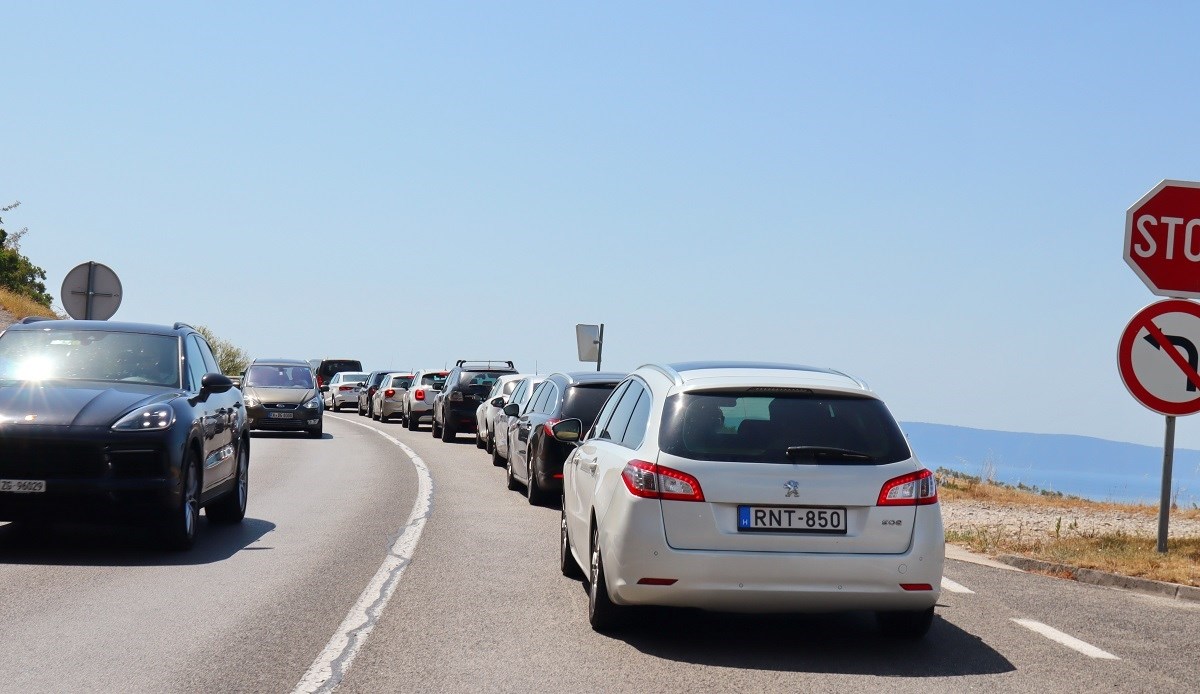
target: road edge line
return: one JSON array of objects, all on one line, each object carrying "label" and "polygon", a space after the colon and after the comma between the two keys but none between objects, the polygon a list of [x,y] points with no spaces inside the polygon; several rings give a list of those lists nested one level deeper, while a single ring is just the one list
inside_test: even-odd
[{"label": "road edge line", "polygon": [[388,555],[350,610],[327,644],[292,691],[292,694],[313,694],[321,692],[331,692],[339,686],[393,594],[402,575],[410,562],[425,525],[432,512],[433,482],[427,465],[415,451],[394,437],[369,425],[338,417],[338,420],[368,429],[390,441],[403,451],[417,471],[418,479],[417,497],[405,525],[390,548]]}]

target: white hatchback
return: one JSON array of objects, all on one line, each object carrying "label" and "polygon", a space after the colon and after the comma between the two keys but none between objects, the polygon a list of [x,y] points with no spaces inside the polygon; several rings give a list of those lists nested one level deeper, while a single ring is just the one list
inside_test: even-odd
[{"label": "white hatchback", "polygon": [[939,595],[944,558],[944,536],[934,477],[918,462],[885,404],[860,381],[837,371],[790,365],[709,362],[642,366],[615,388],[591,428],[577,420],[564,420],[552,428],[559,441],[581,439],[565,463],[559,562],[564,574],[578,577],[585,566],[590,586],[589,618],[597,631],[618,626],[632,605],[682,606],[734,612],[792,612],[875,611],[884,633],[918,639],[928,630]]}]

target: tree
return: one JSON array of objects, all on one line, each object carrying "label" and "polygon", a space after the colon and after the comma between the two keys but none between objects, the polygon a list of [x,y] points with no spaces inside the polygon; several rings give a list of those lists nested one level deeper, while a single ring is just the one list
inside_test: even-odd
[{"label": "tree", "polygon": [[[47,291],[44,282],[47,273],[41,268],[32,264],[30,260],[20,253],[20,240],[29,229],[25,228],[11,234],[3,228],[3,221],[0,217],[0,286],[16,294],[27,297],[49,309],[53,299]],[[0,208],[0,212],[6,213],[19,206],[21,202],[17,201],[10,205]]]},{"label": "tree", "polygon": [[224,375],[238,376],[249,366],[250,360],[246,352],[229,341],[216,336],[214,332],[205,326],[198,326],[196,331],[203,335],[211,348],[221,370]]}]

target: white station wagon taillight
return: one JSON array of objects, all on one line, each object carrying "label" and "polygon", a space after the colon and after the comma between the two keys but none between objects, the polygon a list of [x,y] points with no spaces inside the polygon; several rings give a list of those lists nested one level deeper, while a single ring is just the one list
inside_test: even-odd
[{"label": "white station wagon taillight", "polygon": [[906,474],[888,481],[882,487],[878,498],[877,505],[882,506],[909,506],[934,504],[938,502],[936,481],[931,471],[926,468],[917,472]]},{"label": "white station wagon taillight", "polygon": [[622,473],[622,478],[627,488],[633,495],[644,498],[655,498],[663,500],[694,501],[704,501],[704,496],[699,483],[695,477],[677,470],[645,461],[634,460],[627,463]]}]

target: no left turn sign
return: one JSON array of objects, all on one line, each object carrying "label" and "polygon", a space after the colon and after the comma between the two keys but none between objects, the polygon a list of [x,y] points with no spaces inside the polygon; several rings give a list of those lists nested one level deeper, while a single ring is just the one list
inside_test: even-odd
[{"label": "no left turn sign", "polygon": [[1128,391],[1147,408],[1164,415],[1183,416],[1200,412],[1200,305],[1191,301],[1172,299],[1151,304],[1137,313],[1123,331],[1118,348],[1118,364],[1121,377]]}]

